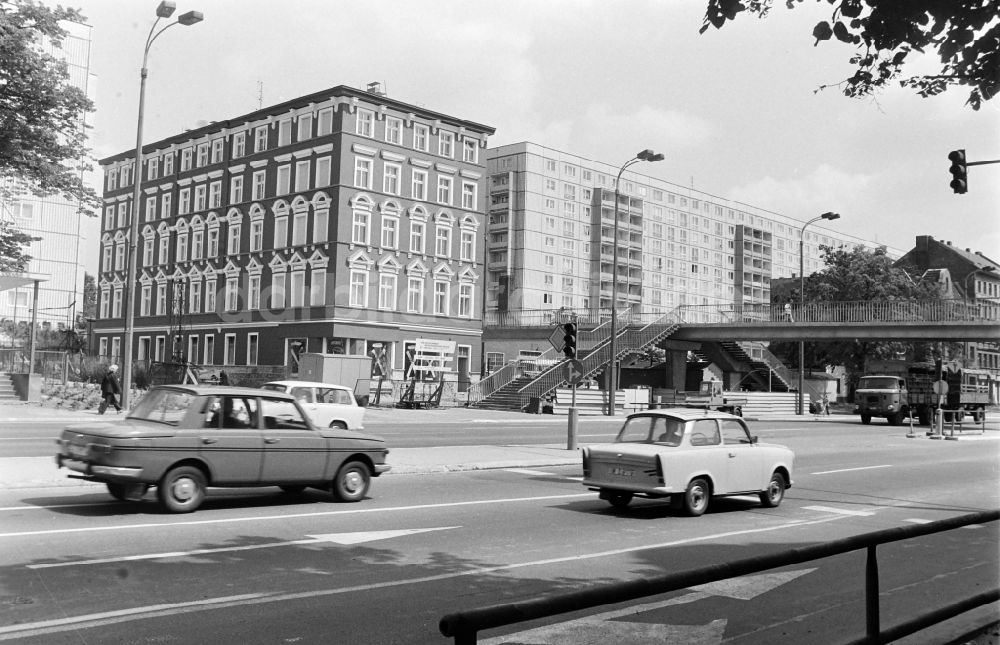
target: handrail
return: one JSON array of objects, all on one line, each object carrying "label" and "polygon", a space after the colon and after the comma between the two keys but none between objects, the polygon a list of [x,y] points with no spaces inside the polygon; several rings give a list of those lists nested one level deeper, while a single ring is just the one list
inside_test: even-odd
[{"label": "handrail", "polygon": [[879,582],[876,549],[878,545],[924,536],[972,525],[998,521],[1000,510],[991,510],[915,525],[887,529],[762,556],[756,556],[681,572],[598,586],[590,589],[528,600],[513,604],[495,605],[446,615],[440,619],[439,628],[444,637],[454,638],[455,645],[475,645],[480,631],[599,606],[628,601],[819,559],[867,548],[865,596],[866,618],[865,637],[850,641],[849,645],[872,645],[898,639],[982,605],[1000,600],[1000,587],[961,600],[903,622],[883,631],[880,626],[879,605]]},{"label": "handrail", "polygon": [[[793,389],[797,389],[795,382],[795,378],[792,373],[784,363],[779,359],[762,343],[753,342],[752,345],[758,345],[761,352],[761,360],[773,374],[777,376],[784,384],[786,388]],[[745,343],[740,343],[741,347]]]}]

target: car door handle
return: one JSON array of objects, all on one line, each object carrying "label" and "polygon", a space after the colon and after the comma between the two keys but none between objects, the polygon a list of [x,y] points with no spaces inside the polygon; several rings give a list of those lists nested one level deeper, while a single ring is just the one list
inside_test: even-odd
[{"label": "car door handle", "polygon": [[203,444],[212,444],[217,443],[217,439],[211,438],[203,438],[202,441]]},{"label": "car door handle", "polygon": [[735,454],[737,453],[732,452],[728,453],[728,455],[730,458],[734,458],[738,455]]},{"label": "car door handle", "polygon": [[265,438],[265,443],[270,444],[278,443],[281,440],[278,438]]}]

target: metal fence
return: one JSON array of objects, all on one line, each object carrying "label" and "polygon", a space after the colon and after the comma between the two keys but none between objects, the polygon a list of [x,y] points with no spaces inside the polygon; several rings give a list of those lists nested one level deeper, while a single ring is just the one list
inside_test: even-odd
[{"label": "metal fence", "polygon": [[879,572],[876,549],[880,545],[952,530],[971,525],[995,522],[1000,518],[1000,510],[991,510],[917,525],[888,529],[763,556],[752,557],[683,572],[594,587],[590,589],[510,604],[498,605],[447,615],[440,619],[439,628],[444,636],[454,638],[455,645],[474,645],[480,631],[605,605],[624,602],[828,557],[863,549],[867,550],[865,573],[865,637],[848,641],[849,645],[871,645],[890,642],[914,633],[978,607],[1000,600],[1000,586],[960,600],[941,605],[937,610],[914,616],[888,629],[882,630],[879,607]]}]

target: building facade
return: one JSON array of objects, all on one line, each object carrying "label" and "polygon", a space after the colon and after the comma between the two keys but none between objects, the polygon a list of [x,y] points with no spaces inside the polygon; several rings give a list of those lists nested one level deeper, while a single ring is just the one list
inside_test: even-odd
[{"label": "building facade", "polygon": [[[375,376],[400,378],[406,373],[413,348],[420,339],[454,342],[455,354],[447,377],[460,379],[478,373],[481,359],[486,141],[493,128],[390,99],[382,94],[338,86],[232,119],[217,122],[144,146],[138,219],[134,345],[137,360],[175,360],[201,365],[284,365],[294,375],[302,352],[371,356]],[[133,150],[102,160],[105,177],[96,340],[99,354],[121,361],[124,307],[128,300],[127,256],[135,172]]]},{"label": "building facade", "polygon": [[[12,224],[17,230],[36,238],[25,250],[31,258],[25,270],[43,279],[39,285],[37,321],[55,327],[72,327],[77,314],[83,314],[83,290],[86,261],[80,247],[89,236],[92,245],[94,227],[79,211],[80,204],[58,195],[38,197],[27,191],[11,201],[0,200],[0,218]],[[70,83],[87,93],[89,89],[90,70],[91,26],[68,22],[61,25],[68,32],[60,48],[48,46],[48,53],[65,61]],[[0,319],[31,322],[32,286],[0,292]],[[86,115],[80,115],[80,128],[84,127]]]},{"label": "building facade", "polygon": [[[489,149],[490,198],[486,269],[487,312],[610,309],[613,289],[614,207],[617,167],[530,143],[520,143]],[[629,309],[636,313],[664,313],[682,305],[770,304],[770,279],[799,275],[799,242],[803,222],[772,212],[671,183],[628,170],[622,175],[618,209],[618,310]],[[848,234],[849,222],[844,225],[814,226],[805,230],[804,271],[808,274],[823,268],[820,246],[881,246]]]}]

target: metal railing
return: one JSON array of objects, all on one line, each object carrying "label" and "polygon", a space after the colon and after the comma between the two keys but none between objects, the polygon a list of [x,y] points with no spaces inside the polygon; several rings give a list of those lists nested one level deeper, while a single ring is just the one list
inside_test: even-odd
[{"label": "metal railing", "polygon": [[761,343],[742,343],[741,341],[740,345],[750,344],[760,351],[760,362],[764,363],[770,371],[773,374],[784,383],[785,387],[790,390],[797,390],[796,378],[788,367],[765,346]]},{"label": "metal railing", "polygon": [[865,637],[848,641],[848,645],[871,645],[890,642],[914,633],[978,607],[1000,600],[1000,586],[943,606],[936,610],[912,617],[885,630],[881,628],[879,600],[879,574],[876,548],[880,545],[942,532],[976,524],[994,522],[1000,519],[1000,510],[991,510],[922,524],[882,530],[815,545],[792,549],[769,555],[751,557],[683,572],[600,586],[580,591],[449,614],[440,619],[439,628],[443,635],[454,639],[455,645],[474,645],[480,631],[605,605],[629,601],[820,559],[863,549],[867,550],[865,573]]},{"label": "metal railing", "polygon": [[[1000,300],[980,298],[976,300],[956,299],[819,302],[800,305],[794,302],[787,310],[784,304],[744,304],[682,305],[677,309],[688,324],[714,324],[738,322],[749,325],[782,322],[795,322],[967,322],[971,321],[1000,322]],[[610,308],[581,310],[522,310],[506,312],[486,312],[483,326],[508,328],[545,326],[565,322],[564,317],[571,316],[580,324],[601,324],[610,320]],[[662,316],[663,312],[635,313],[623,309],[619,314],[619,320],[630,320],[636,323],[651,322]]]}]

